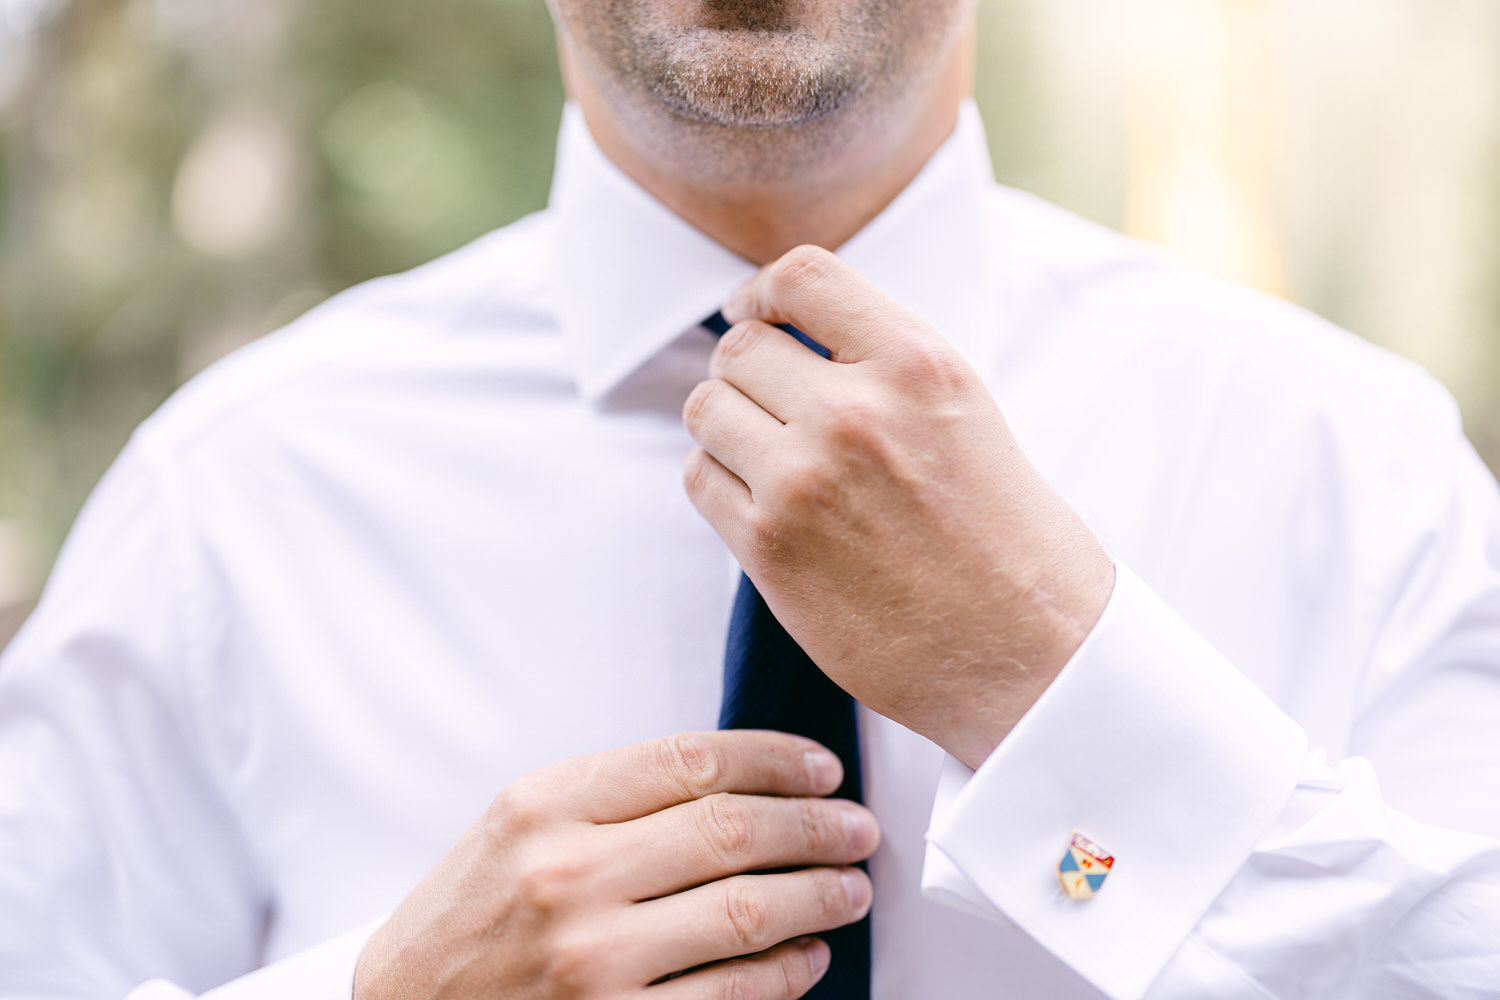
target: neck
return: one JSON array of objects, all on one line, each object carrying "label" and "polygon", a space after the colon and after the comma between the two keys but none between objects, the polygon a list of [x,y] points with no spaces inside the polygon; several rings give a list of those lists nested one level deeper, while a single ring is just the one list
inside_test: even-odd
[{"label": "neck", "polygon": [[707,134],[699,123],[650,121],[627,129],[578,67],[565,44],[562,48],[564,76],[594,138],[605,155],[642,188],[711,238],[757,265],[771,262],[796,245],[813,244],[836,250],[875,217],[907,186],[954,128],[959,105],[971,89],[972,43],[968,35],[959,40],[937,73],[900,105],[814,124],[795,136],[769,130],[759,133]]}]

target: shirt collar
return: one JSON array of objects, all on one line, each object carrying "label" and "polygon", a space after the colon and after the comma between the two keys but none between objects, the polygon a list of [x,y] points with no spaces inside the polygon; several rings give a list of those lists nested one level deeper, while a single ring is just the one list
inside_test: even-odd
[{"label": "shirt collar", "polygon": [[[550,206],[558,217],[559,320],[581,395],[598,401],[657,352],[716,310],[730,291],[754,273],[754,265],[712,240],[654,199],[606,158],[591,138],[579,109],[570,102],[564,112]],[[982,125],[972,101],[965,101],[952,134],[902,193],[838,252],[879,287],[930,321],[973,362],[986,324],[993,328],[991,275],[985,196],[994,179]]]}]

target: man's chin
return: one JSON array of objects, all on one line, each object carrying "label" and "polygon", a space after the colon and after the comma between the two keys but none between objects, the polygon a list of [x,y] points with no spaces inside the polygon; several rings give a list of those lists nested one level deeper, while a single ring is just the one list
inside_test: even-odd
[{"label": "man's chin", "polygon": [[820,121],[840,112],[857,90],[857,66],[806,33],[710,29],[689,29],[653,41],[650,50],[657,54],[646,71],[652,93],[674,116],[698,123],[738,129],[766,129],[789,128]]},{"label": "man's chin", "polygon": [[740,30],[770,32],[793,31],[805,26],[808,4],[802,0],[700,0],[699,9],[700,23],[706,27],[719,30],[736,31]]}]

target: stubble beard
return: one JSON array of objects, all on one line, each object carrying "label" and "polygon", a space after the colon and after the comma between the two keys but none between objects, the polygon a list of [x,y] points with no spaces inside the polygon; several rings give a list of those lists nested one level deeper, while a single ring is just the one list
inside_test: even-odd
[{"label": "stubble beard", "polygon": [[869,84],[872,69],[853,54],[870,51],[862,46],[834,47],[804,33],[740,29],[728,32],[719,29],[675,28],[660,34],[646,34],[635,52],[640,58],[633,76],[666,110],[685,121],[735,130],[791,129],[832,117],[855,101]]},{"label": "stubble beard", "polygon": [[[643,145],[665,151],[699,176],[764,181],[799,175],[852,135],[866,98],[892,77],[891,44],[879,22],[899,0],[871,0],[827,6],[827,11],[802,11],[803,0],[701,0],[691,19],[676,18],[646,0],[604,0],[590,3],[583,17],[558,19],[570,23],[576,46],[593,57],[583,59],[600,91],[611,96],[616,113]],[[562,8],[579,0],[554,0]]]},{"label": "stubble beard", "polygon": [[692,16],[685,18],[649,0],[605,0],[582,25],[592,48],[607,55],[624,88],[649,95],[664,109],[688,122],[741,130],[787,128],[826,118],[842,109],[889,66],[889,47],[877,29],[893,0],[846,2],[820,10],[806,0],[696,0]]},{"label": "stubble beard", "polygon": [[872,135],[922,87],[942,48],[957,37],[966,0],[569,0],[551,0],[559,26],[567,25],[582,65],[646,158],[667,161],[699,178],[760,185],[808,178],[830,167],[865,136]]}]

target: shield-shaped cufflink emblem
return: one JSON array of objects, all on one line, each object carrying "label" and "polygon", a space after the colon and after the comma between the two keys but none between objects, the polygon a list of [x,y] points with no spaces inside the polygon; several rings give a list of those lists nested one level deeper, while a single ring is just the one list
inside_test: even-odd
[{"label": "shield-shaped cufflink emblem", "polygon": [[1101,888],[1111,869],[1115,859],[1103,848],[1074,830],[1067,850],[1058,865],[1058,877],[1066,894],[1072,899],[1086,899],[1092,897]]}]

